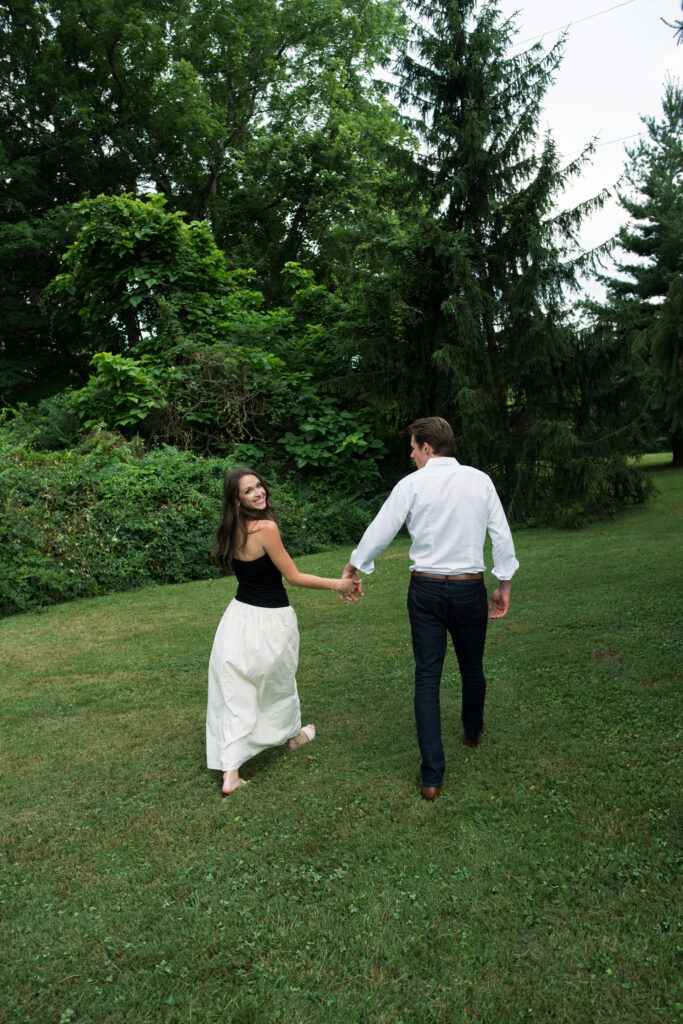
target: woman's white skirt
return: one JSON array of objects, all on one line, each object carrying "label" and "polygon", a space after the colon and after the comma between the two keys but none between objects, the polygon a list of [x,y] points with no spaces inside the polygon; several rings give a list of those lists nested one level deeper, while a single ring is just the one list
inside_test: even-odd
[{"label": "woman's white skirt", "polygon": [[298,663],[299,639],[296,615],[292,607],[272,608],[255,607],[233,599],[226,610],[217,629],[209,664],[208,701],[206,724],[207,768],[221,771],[238,769],[243,763],[265,749],[280,745],[299,733],[301,726],[301,714],[295,676]]}]

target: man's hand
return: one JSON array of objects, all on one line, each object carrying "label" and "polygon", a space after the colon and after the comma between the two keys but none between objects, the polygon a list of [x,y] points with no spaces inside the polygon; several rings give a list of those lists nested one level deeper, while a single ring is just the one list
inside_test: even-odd
[{"label": "man's hand", "polygon": [[504,617],[509,609],[510,599],[511,582],[509,581],[500,581],[498,586],[493,593],[489,602],[489,619]]},{"label": "man's hand", "polygon": [[[359,596],[363,597],[362,584],[361,578],[359,573],[355,566],[348,562],[343,571],[341,578],[353,580],[355,585],[354,592],[350,595],[346,595],[346,600],[353,601],[357,601]],[[344,595],[340,595],[340,599],[344,600]]]}]

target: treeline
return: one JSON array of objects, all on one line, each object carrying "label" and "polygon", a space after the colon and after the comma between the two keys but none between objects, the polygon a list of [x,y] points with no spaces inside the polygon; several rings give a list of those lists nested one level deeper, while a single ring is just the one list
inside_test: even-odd
[{"label": "treeline", "polygon": [[[647,135],[629,155],[632,188],[621,197],[632,221],[617,240],[628,258],[601,306],[571,307],[596,256],[579,251],[576,230],[605,197],[565,211],[561,195],[590,157],[590,148],[566,166],[538,125],[544,94],[560,66],[562,46],[513,52],[514,28],[491,3],[306,0],[158,0],[145,5],[99,0],[0,3],[5,59],[0,64],[0,399],[3,403],[1,497],[14,520],[43,500],[54,512],[52,484],[31,498],[30,476],[53,466],[92,465],[92,447],[110,453],[115,477],[125,449],[130,464],[170,473],[172,451],[179,467],[251,464],[274,476],[283,492],[325,517],[325,506],[346,509],[331,529],[304,530],[319,543],[355,536],[359,521],[406,469],[404,425],[419,415],[442,414],[454,424],[458,458],[491,472],[513,520],[573,525],[647,496],[646,484],[629,460],[663,437],[681,458],[682,93],[676,82],[666,85],[662,119],[646,118]],[[49,545],[36,548],[53,567],[67,556]],[[191,558],[179,578],[212,571]],[[15,606],[42,599],[38,581]],[[164,580],[151,561],[142,575]],[[53,485],[62,494],[68,474]]]}]

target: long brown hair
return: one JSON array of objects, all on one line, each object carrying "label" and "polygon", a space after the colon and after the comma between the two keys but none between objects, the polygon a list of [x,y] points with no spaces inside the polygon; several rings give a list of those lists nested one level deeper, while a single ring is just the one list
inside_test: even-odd
[{"label": "long brown hair", "polygon": [[[248,534],[247,522],[257,520],[277,520],[269,489],[263,477],[252,469],[243,466],[226,472],[223,483],[221,519],[216,530],[216,538],[213,551],[213,556],[226,572],[230,572],[235,551],[244,548]],[[246,475],[254,475],[266,490],[266,507],[262,510],[250,510],[243,507],[239,500],[239,482]]]}]

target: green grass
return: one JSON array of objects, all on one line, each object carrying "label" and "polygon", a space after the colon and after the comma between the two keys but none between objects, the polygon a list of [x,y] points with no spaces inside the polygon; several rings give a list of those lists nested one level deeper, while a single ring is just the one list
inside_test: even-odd
[{"label": "green grass", "polygon": [[[417,797],[418,759],[412,714],[412,661],[405,604],[408,543],[399,539],[380,560],[362,605],[350,606],[328,592],[293,591],[302,639],[299,681],[304,720],[317,723],[319,735],[309,748],[270,751],[245,766],[251,785],[228,799],[220,796],[220,776],[203,768],[206,667],[214,630],[235,585],[230,581],[163,587],[64,605],[0,622],[3,815],[1,1021],[37,1024],[152,1022],[214,1024],[498,1024],[515,1021],[638,1024],[679,1019],[682,999],[676,985],[679,786],[676,761],[680,650],[680,506],[683,472],[654,468],[660,495],[649,504],[579,532],[521,531],[515,536],[521,564],[509,616],[490,625],[486,667],[489,686],[484,739],[475,751],[462,745],[453,658],[443,681],[442,704],[448,769],[441,798],[430,806]],[[298,560],[304,570],[336,575],[349,555],[341,549]]]},{"label": "green grass", "polygon": [[634,461],[639,465],[646,468],[655,467],[672,466],[672,452],[658,452],[644,455]]}]

